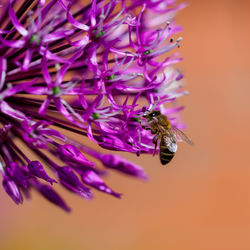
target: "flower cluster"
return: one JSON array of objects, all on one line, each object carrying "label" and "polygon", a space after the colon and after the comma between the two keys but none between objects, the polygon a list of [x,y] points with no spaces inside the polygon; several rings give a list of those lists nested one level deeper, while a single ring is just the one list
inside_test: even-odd
[{"label": "flower cluster", "polygon": [[[183,108],[171,106],[173,101],[187,92],[181,90],[183,74],[172,66],[182,60],[176,52],[168,53],[180,45],[181,38],[175,36],[181,29],[174,20],[175,13],[183,8],[185,4],[177,5],[175,0],[139,0],[135,1],[117,0],[94,0],[88,2],[73,0],[28,0],[24,1],[6,0],[0,4],[0,139],[0,169],[3,179],[3,186],[6,192],[17,205],[23,202],[23,196],[28,197],[31,189],[35,189],[48,200],[67,211],[69,207],[52,187],[53,183],[59,182],[70,191],[86,199],[92,199],[91,187],[119,198],[121,195],[108,187],[101,177],[110,169],[143,179],[147,177],[142,168],[115,154],[103,153],[80,142],[84,136],[104,149],[129,152],[137,154],[154,152],[152,136],[148,131],[143,130],[140,122],[143,110],[154,106],[167,116],[176,127],[183,126],[178,121],[178,112]],[[80,141],[72,140],[70,133],[81,136]],[[55,175],[52,179],[45,169],[50,168]],[[97,161],[88,160],[89,156]],[[168,107],[163,107],[166,102]],[[103,165],[106,169],[99,167]]]}]

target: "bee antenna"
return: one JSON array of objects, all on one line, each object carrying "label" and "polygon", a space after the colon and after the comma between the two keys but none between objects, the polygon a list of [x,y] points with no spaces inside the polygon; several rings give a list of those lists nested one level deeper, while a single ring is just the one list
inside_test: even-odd
[{"label": "bee antenna", "polygon": [[153,110],[153,107],[156,106],[151,103],[149,106],[149,107],[147,111],[149,112]]},{"label": "bee antenna", "polygon": [[150,111],[154,110],[160,101],[160,97],[158,95],[157,98],[157,102],[156,100],[154,104],[151,103],[148,109],[148,111]]}]

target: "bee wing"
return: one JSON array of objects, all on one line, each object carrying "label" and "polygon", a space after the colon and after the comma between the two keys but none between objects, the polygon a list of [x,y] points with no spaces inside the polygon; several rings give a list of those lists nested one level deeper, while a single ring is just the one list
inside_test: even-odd
[{"label": "bee wing", "polygon": [[174,153],[177,151],[177,145],[176,138],[174,133],[171,133],[163,135],[163,138],[162,138],[164,142],[164,144],[168,149],[169,150]]},{"label": "bee wing", "polygon": [[193,146],[194,144],[192,140],[183,132],[174,126],[172,126],[172,130],[175,134],[178,141],[184,141],[190,145]]}]

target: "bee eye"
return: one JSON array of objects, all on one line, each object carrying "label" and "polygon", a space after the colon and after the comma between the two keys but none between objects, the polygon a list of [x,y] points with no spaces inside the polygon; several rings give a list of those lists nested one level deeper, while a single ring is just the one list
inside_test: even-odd
[{"label": "bee eye", "polygon": [[155,111],[150,114],[148,115],[152,118],[156,116],[161,114],[160,113],[159,111]]}]

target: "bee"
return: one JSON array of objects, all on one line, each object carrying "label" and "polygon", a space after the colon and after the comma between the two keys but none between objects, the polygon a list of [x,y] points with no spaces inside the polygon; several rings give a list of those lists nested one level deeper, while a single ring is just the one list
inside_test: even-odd
[{"label": "bee", "polygon": [[171,124],[168,118],[164,115],[159,112],[161,111],[154,110],[147,113],[146,112],[143,116],[146,120],[149,125],[149,127],[142,126],[142,128],[147,130],[151,130],[151,133],[155,135],[153,139],[153,143],[155,147],[153,155],[156,153],[158,144],[158,140],[160,140],[159,155],[160,160],[162,165],[166,165],[167,164],[171,161],[175,154],[177,150],[177,141],[184,141],[190,145],[193,145],[193,142],[180,130]]}]

